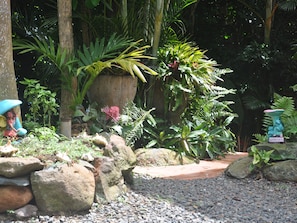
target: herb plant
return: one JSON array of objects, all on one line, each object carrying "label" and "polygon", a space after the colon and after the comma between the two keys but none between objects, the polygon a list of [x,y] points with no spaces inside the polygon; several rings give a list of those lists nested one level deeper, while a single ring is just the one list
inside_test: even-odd
[{"label": "herb plant", "polygon": [[57,110],[59,106],[56,100],[56,93],[51,91],[44,86],[40,85],[39,81],[38,80],[30,79],[26,79],[26,78],[22,81],[20,81],[20,83],[26,86],[24,93],[24,96],[27,101],[29,105],[29,112],[31,113],[25,114],[26,120],[27,118],[26,122],[31,122],[38,123],[41,125],[50,127],[51,126],[52,118],[53,116],[58,114]]},{"label": "herb plant", "polygon": [[256,146],[252,146],[250,151],[249,154],[249,155],[253,157],[253,161],[251,165],[251,168],[254,170],[261,171],[265,166],[269,165],[269,162],[271,158],[271,156],[274,151],[274,150],[267,151],[263,150],[259,150]]}]

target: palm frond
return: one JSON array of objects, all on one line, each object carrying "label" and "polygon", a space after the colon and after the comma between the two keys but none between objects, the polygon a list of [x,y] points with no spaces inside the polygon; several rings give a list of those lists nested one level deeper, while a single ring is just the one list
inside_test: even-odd
[{"label": "palm frond", "polygon": [[297,6],[297,0],[286,0],[281,2],[280,1],[279,6],[280,8],[287,11],[292,11],[296,10]]},{"label": "palm frond", "polygon": [[248,95],[250,96],[245,96],[242,98],[243,104],[244,102],[245,107],[252,110],[263,109],[263,110],[267,108],[270,105],[266,102],[264,102],[252,95]]},{"label": "palm frond", "polygon": [[45,58],[49,59],[52,63],[54,63],[59,70],[63,70],[63,69],[67,68],[68,60],[68,58],[66,62],[67,51],[62,49],[60,46],[55,46],[54,42],[50,37],[48,41],[44,40],[39,40],[38,38],[34,37],[34,42],[33,42],[26,40],[17,40],[13,42],[14,50],[20,50],[19,52],[20,54],[24,54],[30,52],[37,52],[39,55],[37,62],[41,62]]},{"label": "palm frond", "polygon": [[80,62],[79,66],[86,66],[91,64],[97,61],[104,61],[115,57],[119,55],[122,51],[123,50],[127,48],[131,45],[132,41],[131,39],[118,35],[114,34],[107,40],[104,38],[100,39],[96,39],[95,43],[90,43],[90,45],[88,48],[85,44],[80,51],[79,49],[77,55]]}]

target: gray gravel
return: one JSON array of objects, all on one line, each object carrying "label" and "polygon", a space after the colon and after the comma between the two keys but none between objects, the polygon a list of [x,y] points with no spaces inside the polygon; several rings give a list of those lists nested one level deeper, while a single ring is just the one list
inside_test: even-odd
[{"label": "gray gravel", "polygon": [[93,223],[97,222],[106,223],[194,223],[198,222],[205,223],[297,223],[297,192],[296,183],[272,182],[265,180],[258,180],[250,179],[238,180],[222,176],[210,179],[202,179],[183,181],[154,178],[138,175],[135,178],[135,186],[131,191],[114,202],[103,204],[94,204],[92,208],[88,213],[80,215],[62,216],[49,216],[43,215],[23,221],[2,220],[1,223],[12,222],[36,222],[49,223],[76,222]]}]

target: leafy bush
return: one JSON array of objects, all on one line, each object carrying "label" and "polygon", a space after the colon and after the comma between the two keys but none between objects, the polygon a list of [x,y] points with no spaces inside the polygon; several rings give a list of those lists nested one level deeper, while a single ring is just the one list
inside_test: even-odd
[{"label": "leafy bush", "polygon": [[269,162],[271,158],[272,154],[275,151],[273,150],[267,151],[263,150],[259,150],[256,146],[252,146],[250,151],[249,154],[249,155],[253,157],[253,161],[251,165],[251,169],[259,171],[265,167],[265,166],[270,165]]},{"label": "leafy bush", "polygon": [[42,125],[50,127],[53,116],[58,114],[57,110],[59,106],[56,100],[56,93],[49,90],[45,87],[40,85],[39,80],[29,79],[24,78],[24,81],[20,81],[20,83],[26,86],[24,93],[24,96],[27,101],[29,105],[29,113],[25,115],[26,119],[26,122],[30,123],[28,127],[34,127]]},{"label": "leafy bush", "polygon": [[[221,75],[232,71],[228,69],[218,69],[216,61],[208,59],[201,50],[191,43],[176,43],[167,45],[159,50],[158,58],[159,62],[158,77],[161,81],[161,85],[165,100],[164,107],[165,113],[163,118],[170,121],[154,128],[150,128],[146,131],[149,136],[156,137],[148,141],[147,146],[156,146],[168,148],[187,155],[197,158],[209,158],[213,159],[223,154],[228,151],[233,151],[235,144],[235,139],[234,135],[228,127],[236,115],[231,110],[229,106],[232,102],[222,100],[225,96],[235,92],[222,87],[216,86],[216,81],[221,80]],[[178,120],[171,119],[173,113],[177,111]]]},{"label": "leafy bush", "polygon": [[108,115],[111,108],[118,107],[114,106],[104,108],[98,109],[96,103],[91,104],[85,114],[79,109],[75,112],[76,120],[80,118],[82,122],[88,122],[91,134],[103,132],[111,132],[117,134],[125,139],[127,145],[133,147],[135,142],[143,136],[144,130],[144,123],[149,123],[149,125],[154,126],[156,121],[150,113],[155,109],[151,109],[148,111],[138,107],[132,102],[125,104],[121,114],[120,114],[118,109],[117,115],[113,114]]}]

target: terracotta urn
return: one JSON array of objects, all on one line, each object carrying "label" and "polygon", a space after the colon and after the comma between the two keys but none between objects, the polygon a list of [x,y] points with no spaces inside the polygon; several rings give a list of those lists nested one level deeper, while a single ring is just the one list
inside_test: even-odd
[{"label": "terracotta urn", "polygon": [[89,90],[88,94],[88,98],[90,101],[90,103],[96,102],[98,104],[98,108],[100,109],[106,106],[118,106],[122,110],[126,103],[134,100],[137,90],[137,78],[130,75],[111,75],[99,74],[96,78]]}]

